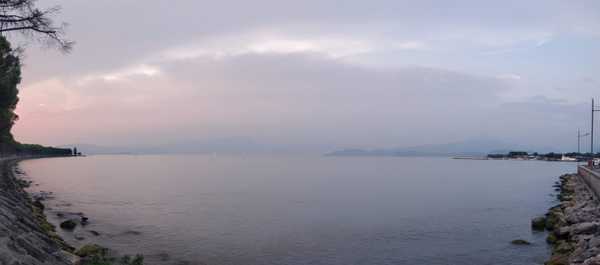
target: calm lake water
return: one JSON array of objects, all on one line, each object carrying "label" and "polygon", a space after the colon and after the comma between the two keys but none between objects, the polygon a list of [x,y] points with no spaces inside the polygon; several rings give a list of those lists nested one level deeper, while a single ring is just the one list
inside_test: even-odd
[{"label": "calm lake water", "polygon": [[[143,253],[149,264],[292,264],[429,264],[542,264],[549,254],[544,234],[530,231],[530,218],[545,212],[554,202],[552,184],[561,174],[575,171],[575,163],[456,160],[445,158],[361,157],[231,156],[189,155],[140,156],[117,155],[27,160],[19,165],[36,184],[31,191],[53,191],[53,198],[47,202],[51,221],[57,223],[56,211],[84,212],[90,219],[90,224],[73,232],[60,232],[73,245],[95,242],[132,254]],[[509,241],[520,238],[532,241],[532,246],[512,246]],[[100,236],[90,235],[89,230],[99,231]]]}]

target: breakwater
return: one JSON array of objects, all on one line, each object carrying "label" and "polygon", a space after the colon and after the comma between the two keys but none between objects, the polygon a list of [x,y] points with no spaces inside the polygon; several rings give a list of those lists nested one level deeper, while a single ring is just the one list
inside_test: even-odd
[{"label": "breakwater", "polygon": [[0,265],[24,264],[29,265],[64,265],[73,264],[74,256],[68,252],[71,248],[66,244],[53,232],[54,227],[47,222],[43,214],[43,205],[32,201],[24,189],[29,184],[15,177],[15,167],[19,160],[32,157],[14,157],[0,160]]},{"label": "breakwater", "polygon": [[593,194],[596,198],[600,198],[599,196],[600,192],[600,174],[592,170],[585,166],[579,166],[578,169],[578,174],[587,185],[589,187]]},{"label": "breakwater", "polygon": [[532,223],[533,229],[545,229],[550,231],[546,240],[552,247],[552,257],[544,264],[551,265],[583,264],[585,265],[600,264],[600,207],[596,195],[596,188],[600,187],[600,180],[595,173],[584,167],[579,167],[578,174],[568,174],[560,176],[560,180],[554,185],[558,193],[557,198],[561,203],[549,209],[548,213],[543,217],[535,218]]}]

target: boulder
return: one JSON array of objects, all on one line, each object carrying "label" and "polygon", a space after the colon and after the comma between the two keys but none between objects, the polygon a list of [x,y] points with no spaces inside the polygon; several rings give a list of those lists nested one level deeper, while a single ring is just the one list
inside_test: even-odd
[{"label": "boulder", "polygon": [[521,239],[518,239],[511,241],[511,244],[516,245],[531,245],[531,243],[525,240]]},{"label": "boulder", "polygon": [[35,200],[33,203],[33,206],[41,210],[42,212],[45,208],[45,207],[43,203],[42,204],[41,200],[37,199],[39,200]]},{"label": "boulder", "polygon": [[584,259],[585,260],[594,257],[600,253],[600,250],[596,248],[588,248],[582,255],[582,256]]},{"label": "boulder", "polygon": [[553,210],[548,213],[546,218],[545,221],[545,228],[548,230],[552,230],[566,223],[564,214],[559,210]]},{"label": "boulder", "polygon": [[77,225],[77,224],[74,220],[68,219],[70,220],[63,221],[60,225],[61,228],[65,230],[74,230]]},{"label": "boulder", "polygon": [[81,225],[84,226],[88,224],[89,218],[84,216],[81,216]]},{"label": "boulder", "polygon": [[543,264],[545,265],[569,265],[569,262],[568,255],[553,255],[548,261]]},{"label": "boulder", "polygon": [[549,233],[546,239],[546,242],[549,244],[553,244],[557,242],[558,240],[556,236],[555,237],[554,233]]},{"label": "boulder", "polygon": [[542,216],[538,216],[538,217],[533,218],[531,222],[531,226],[533,230],[543,231],[545,228],[546,218]]},{"label": "boulder", "polygon": [[597,255],[597,256],[587,259],[583,262],[583,265],[600,265],[600,255]]},{"label": "boulder", "polygon": [[567,241],[561,240],[560,242],[559,240],[554,249],[555,254],[556,253],[563,254],[567,254],[572,252],[574,248],[572,244],[568,243]]},{"label": "boulder", "polygon": [[75,255],[82,257],[103,256],[107,255],[108,251],[108,249],[96,244],[89,244],[85,245],[75,252]]},{"label": "boulder", "polygon": [[588,243],[588,247],[591,248],[600,248],[600,237],[596,236],[595,236],[590,239],[589,239]]},{"label": "boulder", "polygon": [[583,222],[585,223],[581,223],[574,225],[573,224],[572,233],[575,234],[591,234],[595,233],[598,229],[599,225],[597,222]]},{"label": "boulder", "polygon": [[59,255],[61,255],[72,264],[75,265],[81,265],[81,258],[78,256],[66,251],[62,250],[63,251],[60,251]]},{"label": "boulder", "polygon": [[553,232],[555,236],[559,239],[565,239],[569,237],[570,231],[570,227],[566,226],[565,226],[554,230]]}]

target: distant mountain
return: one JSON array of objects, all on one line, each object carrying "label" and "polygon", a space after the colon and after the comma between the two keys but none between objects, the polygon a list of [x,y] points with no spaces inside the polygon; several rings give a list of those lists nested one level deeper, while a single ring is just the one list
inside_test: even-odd
[{"label": "distant mountain", "polygon": [[[329,156],[483,156],[492,153],[506,153],[513,150],[519,150],[531,152],[536,151],[536,149],[507,143],[492,139],[474,139],[464,141],[451,143],[441,144],[422,145],[409,147],[382,149],[344,149],[325,154]],[[547,147],[540,152],[549,152]]]}]

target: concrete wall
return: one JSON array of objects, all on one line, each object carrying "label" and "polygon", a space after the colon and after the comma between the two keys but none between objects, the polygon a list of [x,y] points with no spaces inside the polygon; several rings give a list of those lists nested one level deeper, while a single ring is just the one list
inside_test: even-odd
[{"label": "concrete wall", "polygon": [[587,166],[579,166],[578,169],[578,173],[579,175],[593,192],[596,198],[600,198],[600,173],[595,171],[590,170]]}]

